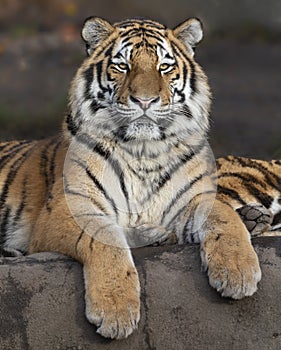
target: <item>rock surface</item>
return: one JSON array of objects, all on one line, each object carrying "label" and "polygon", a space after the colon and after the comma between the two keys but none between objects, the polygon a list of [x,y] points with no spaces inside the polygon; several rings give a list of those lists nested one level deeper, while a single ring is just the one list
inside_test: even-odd
[{"label": "rock surface", "polygon": [[95,327],[87,322],[84,316],[84,294],[82,269],[80,264],[64,256],[51,253],[34,254],[23,258],[1,258],[0,263],[1,282],[0,287],[0,350],[7,350],[76,350],[100,350],[136,350],[198,350],[219,349],[244,350],[281,350],[281,301],[280,297],[281,275],[281,237],[270,237],[254,240],[255,248],[259,256],[263,275],[258,291],[253,297],[238,301],[221,298],[208,284],[207,278],[200,268],[199,247],[194,245],[138,249],[134,253],[136,263],[140,276],[142,291],[141,319],[138,330],[126,340],[116,341],[107,340],[95,333]]}]

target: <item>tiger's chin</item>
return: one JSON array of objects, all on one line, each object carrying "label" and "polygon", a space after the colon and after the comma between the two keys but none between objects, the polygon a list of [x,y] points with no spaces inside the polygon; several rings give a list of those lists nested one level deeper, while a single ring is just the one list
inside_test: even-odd
[{"label": "tiger's chin", "polygon": [[138,121],[139,122],[134,122],[129,125],[125,130],[123,139],[126,141],[153,141],[162,140],[164,136],[163,133],[158,125],[152,122],[148,122]]}]

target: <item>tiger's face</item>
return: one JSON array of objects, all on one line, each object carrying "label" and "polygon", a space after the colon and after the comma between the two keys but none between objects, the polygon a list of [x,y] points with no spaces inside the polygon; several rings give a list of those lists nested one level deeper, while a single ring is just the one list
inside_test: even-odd
[{"label": "tiger's face", "polygon": [[111,137],[121,142],[148,141],[166,140],[172,137],[183,138],[195,133],[205,134],[208,127],[208,116],[210,101],[210,93],[206,78],[200,66],[195,62],[193,48],[202,38],[202,30],[201,23],[195,19],[189,19],[175,29],[171,30],[156,22],[148,20],[129,20],[112,25],[99,18],[90,18],[85,22],[82,32],[82,36],[86,43],[89,56],[79,70],[73,82],[71,92],[71,103],[72,123],[85,132],[90,130],[97,135]]}]

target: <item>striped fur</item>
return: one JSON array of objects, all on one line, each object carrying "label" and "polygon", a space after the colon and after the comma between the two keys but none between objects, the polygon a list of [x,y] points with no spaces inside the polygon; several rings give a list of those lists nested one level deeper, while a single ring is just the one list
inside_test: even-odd
[{"label": "striped fur", "polygon": [[139,280],[129,248],[153,244],[200,242],[202,263],[208,273],[210,284],[223,295],[237,299],[254,294],[261,276],[258,260],[250,241],[249,233],[262,235],[279,229],[281,208],[280,199],[281,161],[267,162],[231,157],[214,160],[207,141],[211,95],[206,76],[194,59],[194,47],[202,38],[202,24],[196,19],[189,19],[172,30],[154,21],[137,19],[129,20],[112,25],[100,18],[90,18],[85,22],[82,32],[88,55],[76,74],[71,85],[68,112],[63,122],[63,133],[56,138],[31,142],[9,142],[0,144],[1,193],[0,198],[1,232],[0,241],[2,253],[13,255],[51,250],[66,254],[80,261],[84,266],[86,309],[87,319],[98,327],[98,332],[107,338],[126,338],[136,327],[140,317]]}]

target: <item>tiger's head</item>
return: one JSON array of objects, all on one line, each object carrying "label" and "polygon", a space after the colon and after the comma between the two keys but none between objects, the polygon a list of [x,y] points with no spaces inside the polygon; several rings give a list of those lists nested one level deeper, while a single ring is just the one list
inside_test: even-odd
[{"label": "tiger's head", "polygon": [[191,135],[198,133],[205,136],[209,125],[208,118],[211,97],[207,79],[201,68],[194,60],[194,48],[203,36],[201,21],[194,18],[189,19],[172,30],[154,21],[138,19],[127,20],[112,25],[103,19],[96,17],[91,17],[85,21],[82,31],[82,37],[86,44],[88,56],[78,71],[73,81],[70,92],[70,111],[66,120],[68,129],[73,135],[79,132],[86,133],[93,137],[104,137],[113,138],[118,142],[166,141],[170,138],[186,139]]}]

